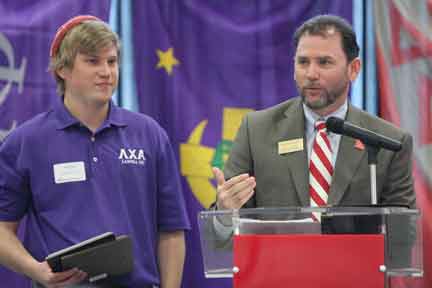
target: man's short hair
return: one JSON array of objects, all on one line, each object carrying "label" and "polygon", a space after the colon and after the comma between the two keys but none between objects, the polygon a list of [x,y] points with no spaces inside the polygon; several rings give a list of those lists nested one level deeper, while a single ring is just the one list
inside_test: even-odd
[{"label": "man's short hair", "polygon": [[50,59],[49,69],[53,74],[55,78],[57,86],[57,93],[63,97],[65,90],[65,84],[63,79],[55,72],[59,69],[65,68],[72,69],[74,61],[78,53],[90,55],[95,55],[102,49],[113,45],[117,50],[118,58],[120,55],[120,41],[116,33],[112,31],[108,24],[102,21],[96,20],[86,20],[71,28],[65,35],[59,46],[58,50]]},{"label": "man's short hair", "polygon": [[333,28],[341,34],[342,47],[345,54],[349,63],[353,60],[358,57],[359,53],[359,47],[356,40],[356,36],[351,25],[347,21],[340,17],[332,15],[319,15],[310,19],[305,22],[295,31],[294,38],[294,46],[296,50],[301,37],[305,35],[310,35],[326,37],[328,36],[328,30]]}]

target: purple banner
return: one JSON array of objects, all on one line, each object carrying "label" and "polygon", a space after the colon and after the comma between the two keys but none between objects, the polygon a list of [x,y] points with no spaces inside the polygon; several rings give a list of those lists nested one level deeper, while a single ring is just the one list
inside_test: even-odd
[{"label": "purple banner", "polygon": [[[261,109],[278,103],[296,95],[293,73],[293,58],[292,35],[298,24],[314,15],[328,13],[340,15],[351,21],[352,1],[339,0],[317,1],[256,0],[248,1],[154,0],[134,2],[135,62],[140,111],[154,117],[167,131],[178,154],[185,196],[193,229],[187,236],[187,251],[183,287],[231,287],[231,280],[209,280],[204,278],[197,223],[197,213],[210,205],[215,198],[215,188],[210,167],[223,165],[241,118],[248,109]],[[108,21],[109,1],[58,1],[23,1],[8,0],[0,2],[0,143],[7,131],[40,112],[47,110],[56,95],[54,81],[47,71],[49,46],[56,29],[68,19],[77,14],[92,14]],[[28,283],[4,270],[0,270],[0,278],[4,287],[27,287]]]},{"label": "purple banner", "polygon": [[[73,1],[47,0],[41,1],[23,0],[19,1],[9,0],[0,2],[0,144],[9,131],[26,120],[41,112],[48,110],[51,104],[56,97],[55,81],[47,71],[49,60],[49,49],[51,41],[58,27],[71,17],[80,14],[92,14],[108,21],[110,0],[98,1],[77,0]],[[1,267],[0,268],[1,287],[30,287],[29,281]]]},{"label": "purple banner", "polygon": [[209,280],[204,278],[197,223],[197,213],[213,203],[216,193],[210,166],[223,166],[242,116],[250,109],[263,109],[297,95],[293,78],[293,56],[292,35],[299,24],[314,15],[330,13],[343,16],[351,22],[352,14],[352,1],[285,1],[212,1],[190,0],[181,1],[161,0],[157,1],[136,1],[134,9],[135,62],[140,110],[156,119],[167,131],[176,149],[183,179],[183,186],[193,230],[187,234],[187,254],[183,287],[231,287],[231,280]]}]

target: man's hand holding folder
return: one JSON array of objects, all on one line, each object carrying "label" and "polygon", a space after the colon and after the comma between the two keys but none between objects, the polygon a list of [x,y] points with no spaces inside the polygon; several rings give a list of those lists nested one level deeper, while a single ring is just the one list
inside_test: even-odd
[{"label": "man's hand holding folder", "polygon": [[133,267],[133,262],[132,243],[130,237],[123,235],[117,237],[111,232],[107,232],[48,255],[46,259],[53,272],[60,272],[75,268],[87,273],[90,282],[94,282],[98,280],[107,278],[111,276],[116,276],[126,274],[132,271]]}]

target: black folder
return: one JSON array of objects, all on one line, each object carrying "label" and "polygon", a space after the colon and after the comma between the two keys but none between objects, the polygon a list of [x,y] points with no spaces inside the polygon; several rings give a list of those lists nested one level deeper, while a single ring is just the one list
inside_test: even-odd
[{"label": "black folder", "polygon": [[47,256],[46,259],[53,272],[61,272],[75,267],[87,273],[90,279],[95,278],[106,278],[110,276],[117,276],[126,274],[131,272],[133,268],[133,264],[132,241],[128,235],[115,236],[112,232],[107,232],[61,250],[55,252]]}]

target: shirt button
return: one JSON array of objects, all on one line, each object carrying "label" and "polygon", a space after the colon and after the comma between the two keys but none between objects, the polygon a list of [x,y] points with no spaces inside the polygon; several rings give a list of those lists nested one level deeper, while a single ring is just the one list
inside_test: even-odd
[{"label": "shirt button", "polygon": [[98,161],[98,158],[97,157],[93,157],[93,161],[96,162]]},{"label": "shirt button", "polygon": [[95,137],[93,135],[91,138],[92,143],[93,142],[95,142]]}]

